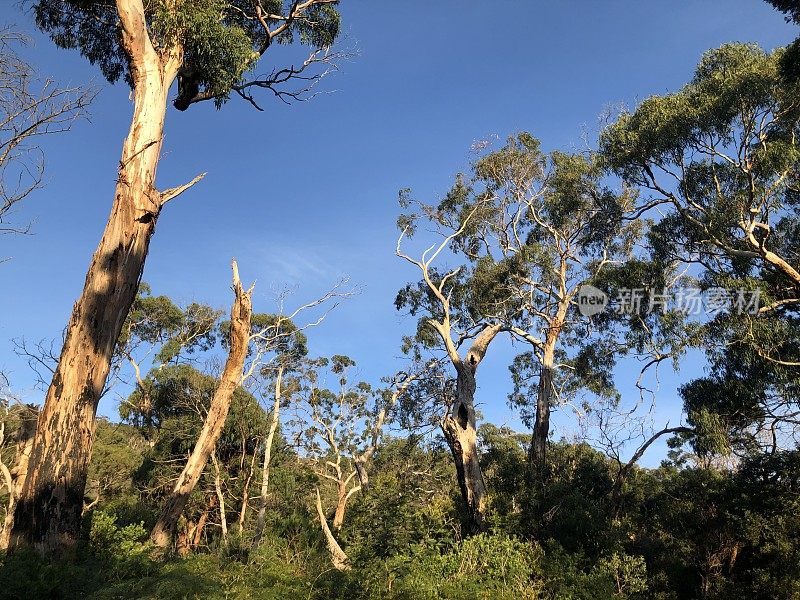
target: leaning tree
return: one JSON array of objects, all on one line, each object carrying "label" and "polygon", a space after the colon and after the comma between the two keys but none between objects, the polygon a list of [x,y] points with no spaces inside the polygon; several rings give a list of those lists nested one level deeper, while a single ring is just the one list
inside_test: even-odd
[{"label": "leaning tree", "polygon": [[[177,79],[178,93],[173,104],[179,111],[209,99],[219,107],[234,93],[258,107],[254,93],[267,90],[285,99],[303,93],[283,87],[296,79],[305,90],[324,72],[330,58],[328,50],[340,31],[336,0],[198,0],[36,0],[32,5],[37,24],[59,47],[77,49],[112,82],[122,79],[130,86],[134,109],[131,126],[123,145],[112,208],[104,233],[91,261],[82,292],[73,309],[60,358],[47,394],[39,422],[28,476],[15,515],[12,545],[33,545],[43,552],[71,549],[77,540],[96,408],[107,377],[113,350],[136,293],[155,225],[165,204],[192,186],[202,177],[163,191],[156,188],[156,171],[161,154],[164,123],[170,90]],[[311,47],[311,53],[300,65],[277,69],[267,76],[247,80],[257,61],[275,45],[295,42]]]}]

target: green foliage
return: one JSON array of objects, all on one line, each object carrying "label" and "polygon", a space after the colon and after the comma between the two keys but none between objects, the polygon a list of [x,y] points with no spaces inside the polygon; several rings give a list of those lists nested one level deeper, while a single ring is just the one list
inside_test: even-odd
[{"label": "green foliage", "polygon": [[446,599],[503,598],[512,599],[537,598],[541,584],[535,581],[541,559],[541,552],[536,546],[502,535],[481,534],[460,542],[442,554],[436,547],[420,546],[412,547],[410,554],[393,558],[391,562],[393,575],[392,592],[384,597],[419,599]]},{"label": "green foliage", "polygon": [[800,24],[800,3],[796,0],[765,0],[777,10],[784,13],[786,20]]},{"label": "green foliage", "polygon": [[226,99],[232,87],[240,82],[242,75],[253,66],[259,55],[254,52],[252,35],[255,31],[246,29],[230,19],[220,19],[220,15],[231,13],[234,3],[223,0],[196,0],[192,2],[172,3],[158,2],[152,16],[152,29],[160,46],[167,48],[179,43],[184,49],[185,54],[184,63],[198,84],[216,98],[218,108]]},{"label": "green foliage", "polygon": [[411,440],[384,439],[370,469],[369,489],[362,492],[352,506],[338,539],[346,546],[349,555],[356,564],[365,565],[403,553],[414,544],[448,545],[452,539],[453,531],[459,527],[458,492],[452,477],[450,459],[443,449],[422,447]]},{"label": "green foliage", "polygon": [[89,551],[96,558],[104,563],[109,569],[108,577],[113,580],[140,576],[146,574],[153,566],[150,560],[149,555],[151,548],[145,541],[149,535],[143,523],[131,524],[121,527],[117,525],[115,516],[102,511],[96,511],[92,514],[89,538]]},{"label": "green foliage", "polygon": [[[227,99],[232,87],[242,81],[242,77],[252,66],[271,43],[285,44],[295,42],[314,48],[326,48],[334,42],[340,30],[340,16],[332,3],[310,6],[303,18],[292,20],[289,27],[271,39],[257,18],[255,3],[242,0],[194,0],[190,2],[172,2],[168,0],[144,1],[145,16],[154,46],[160,53],[178,47],[183,49],[183,73],[192,80],[220,106]],[[119,20],[114,2],[110,0],[36,0],[33,5],[37,26],[61,48],[76,49],[93,64],[97,65],[106,79],[112,83],[121,78],[132,84],[127,57],[121,44],[118,28]],[[272,32],[283,22],[276,16],[287,14],[294,3],[278,0],[262,0],[258,3]]]}]

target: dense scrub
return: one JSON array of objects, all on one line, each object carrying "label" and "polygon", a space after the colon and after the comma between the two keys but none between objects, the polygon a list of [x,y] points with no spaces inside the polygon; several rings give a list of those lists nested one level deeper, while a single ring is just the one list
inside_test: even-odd
[{"label": "dense scrub", "polygon": [[[551,447],[552,466],[542,487],[530,488],[514,475],[517,454],[525,451],[513,434],[488,428],[485,435],[487,484],[495,492],[488,533],[463,538],[458,492],[443,448],[400,439],[388,440],[377,455],[369,489],[357,499],[338,536],[352,563],[352,570],[343,572],[332,569],[308,491],[311,479],[303,460],[284,446],[274,471],[266,534],[257,548],[250,539],[251,519],[224,543],[220,534],[218,507],[214,508],[198,544],[184,556],[156,557],[147,540],[147,526],[156,516],[156,504],[146,490],[153,473],[143,466],[160,451],[157,444],[139,454],[140,462],[129,460],[141,443],[129,426],[100,422],[100,452],[93,468],[116,472],[122,482],[84,516],[85,538],[76,563],[49,563],[32,553],[17,553],[2,561],[1,597],[116,598],[532,598],[727,598],[795,598],[800,589],[800,454],[788,452],[746,463],[736,473],[701,467],[679,468],[669,461],[657,469],[637,469],[624,491],[622,512],[614,517],[610,494],[613,466],[598,452],[585,445],[556,444]],[[204,503],[212,503],[213,491],[200,491],[185,520],[197,520]],[[229,508],[228,520],[235,523],[237,507]]]}]

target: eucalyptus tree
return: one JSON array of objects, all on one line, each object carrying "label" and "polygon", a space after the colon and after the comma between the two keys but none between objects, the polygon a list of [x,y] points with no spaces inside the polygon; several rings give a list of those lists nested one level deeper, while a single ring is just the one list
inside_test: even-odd
[{"label": "eucalyptus tree", "polygon": [[287,406],[293,394],[298,391],[298,381],[295,375],[301,367],[302,360],[308,353],[307,338],[303,331],[294,324],[291,317],[262,313],[253,316],[252,323],[253,332],[259,336],[259,353],[272,355],[259,370],[266,389],[272,391],[273,401],[268,430],[264,438],[258,513],[254,536],[254,544],[257,545],[261,540],[265,526],[268,501],[270,468],[275,437],[281,421],[281,409]]},{"label": "eucalyptus tree", "polygon": [[28,470],[28,463],[32,447],[38,410],[35,406],[18,403],[12,395],[0,393],[0,473],[1,477],[0,490],[6,489],[7,497],[0,536],[0,550],[8,549],[13,522],[14,508],[20,496]]},{"label": "eucalyptus tree", "polygon": [[[172,492],[199,437],[219,384],[218,377],[200,370],[196,362],[185,360],[165,365],[152,372],[149,392],[152,403],[152,431],[140,427],[141,415],[136,414],[135,407],[139,406],[137,389],[120,408],[120,414],[138,430],[147,435],[143,458],[132,470],[135,488],[144,504],[152,506],[154,518]],[[176,547],[180,554],[201,543],[201,538],[209,533],[205,526],[221,523],[223,513],[232,523],[236,518],[233,514],[238,500],[242,499],[259,451],[267,421],[257,399],[243,388],[239,386],[233,393],[223,428],[210,456],[211,468],[206,467],[194,488],[189,494],[176,533]],[[98,462],[93,452],[91,475],[97,476]],[[216,361],[216,352],[212,351],[210,362]]]},{"label": "eucalyptus tree", "polygon": [[291,424],[295,438],[312,462],[315,473],[321,478],[332,482],[336,489],[336,505],[332,523],[335,530],[341,529],[349,500],[361,490],[355,463],[361,447],[368,441],[370,409],[370,402],[373,392],[372,387],[366,382],[351,383],[349,373],[357,365],[350,357],[335,354],[330,359],[320,358],[307,361],[305,372],[303,390],[295,408],[295,418]]},{"label": "eucalyptus tree", "polygon": [[[534,424],[529,456],[531,466],[544,467],[552,407],[584,388],[601,395],[613,395],[609,371],[611,358],[601,359],[601,335],[596,337],[588,305],[578,307],[579,303],[597,299],[578,296],[606,270],[630,258],[642,225],[628,214],[634,198],[627,189],[618,195],[603,184],[603,168],[595,156],[542,151],[538,140],[524,132],[510,138],[503,147],[475,160],[470,180],[454,190],[439,209],[454,218],[480,205],[472,225],[454,239],[454,249],[471,263],[474,310],[499,319],[514,338],[532,347],[516,358],[511,368],[516,386],[510,400],[523,408],[523,419]],[[529,410],[529,397],[535,398],[533,415]]]},{"label": "eucalyptus tree", "polygon": [[322,498],[318,487],[316,491],[320,523],[330,551],[333,564],[339,569],[346,564],[346,556],[339,546],[334,534],[342,529],[350,500],[356,495],[368,489],[371,462],[378,449],[385,426],[394,415],[397,405],[409,391],[409,386],[421,376],[416,373],[400,373],[386,381],[390,387],[377,390],[364,381],[353,383],[351,374],[357,364],[350,358],[342,355],[335,355],[330,358],[307,359],[299,372],[300,389],[294,404],[295,417],[289,424],[296,443],[302,448],[316,475],[322,480],[330,481],[335,488],[335,506],[330,527],[322,505]]},{"label": "eucalyptus tree", "polygon": [[[46,552],[72,548],[79,532],[79,519],[92,440],[92,424],[119,333],[135,297],[156,223],[166,203],[190,188],[202,175],[185,184],[162,191],[156,188],[156,170],[162,153],[163,129],[170,90],[177,79],[179,91],[173,105],[181,111],[201,101],[213,101],[219,108],[234,93],[258,106],[253,93],[263,89],[284,98],[303,93],[285,89],[284,84],[300,81],[304,90],[320,73],[313,70],[329,61],[328,49],[338,35],[340,19],[333,0],[280,1],[203,0],[191,2],[179,0],[36,0],[32,5],[37,25],[61,47],[79,50],[112,83],[122,78],[131,88],[133,115],[130,130],[123,144],[112,209],[102,237],[89,266],[82,293],[73,308],[59,362],[47,394],[38,426],[28,477],[16,511],[14,545],[31,544]],[[276,45],[297,41],[312,49],[300,66],[288,66],[263,77],[247,78],[262,56]]]},{"label": "eucalyptus tree", "polygon": [[738,444],[766,436],[766,447],[774,448],[794,437],[799,415],[795,380],[800,362],[798,315],[800,304],[800,263],[797,258],[799,223],[796,210],[800,191],[799,182],[800,84],[781,75],[784,48],[768,53],[753,45],[727,44],[704,54],[691,81],[675,93],[647,98],[634,112],[624,113],[602,133],[601,145],[608,167],[643,192],[638,208],[641,212],[658,209],[663,215],[652,229],[653,250],[665,261],[682,261],[698,271],[700,285],[715,301],[703,337],[713,367],[710,375],[683,388],[688,415],[706,449],[724,447],[735,438]]},{"label": "eucalyptus tree", "polygon": [[[121,406],[120,413],[123,419],[152,433],[159,410],[154,406],[151,392],[155,383],[154,376],[168,364],[180,364],[182,357],[210,350],[217,342],[216,325],[221,313],[204,304],[191,302],[184,308],[179,307],[168,297],[163,295],[153,296],[149,285],[142,283],[118,339],[114,356],[130,365],[133,372],[135,390]],[[122,368],[115,369],[117,377],[125,381]],[[143,368],[148,363],[152,368],[143,375]]]},{"label": "eucalyptus tree", "polygon": [[[476,372],[490,345],[502,330],[504,321],[492,315],[484,315],[475,310],[468,276],[460,266],[448,271],[441,271],[432,265],[477,219],[477,214],[489,204],[481,200],[462,214],[454,215],[446,209],[452,197],[461,193],[466,184],[460,177],[454,188],[437,207],[411,201],[407,189],[400,193],[401,208],[408,209],[415,203],[418,212],[403,215],[397,220],[401,233],[396,246],[396,255],[417,267],[422,280],[408,285],[399,291],[395,301],[396,308],[419,317],[416,334],[404,340],[404,351],[411,353],[416,362],[421,362],[425,353],[432,352],[434,356],[429,363],[432,373],[412,389],[416,397],[435,397],[434,421],[441,430],[453,456],[457,479],[466,510],[466,522],[469,533],[477,533],[485,529],[487,491],[480,463],[477,433],[477,417],[475,408]],[[417,260],[401,249],[403,239],[412,236],[421,218],[427,218],[434,226],[437,239]],[[456,373],[455,384],[441,371],[441,364],[448,362]]]}]

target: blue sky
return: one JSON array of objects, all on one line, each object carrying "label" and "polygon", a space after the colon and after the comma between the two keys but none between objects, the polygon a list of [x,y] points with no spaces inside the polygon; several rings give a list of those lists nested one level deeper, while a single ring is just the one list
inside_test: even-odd
[{"label": "blue sky", "polygon": [[[169,110],[159,180],[161,188],[179,184],[206,170],[207,179],[168,206],[159,221],[144,276],[157,294],[166,294],[181,302],[202,301],[224,309],[230,303],[229,260],[236,255],[244,280],[256,280],[255,310],[274,311],[274,289],[294,285],[298,304],[317,295],[344,273],[364,291],[340,307],[311,337],[311,352],[348,354],[357,361],[363,377],[375,381],[397,369],[400,337],[414,328],[413,320],[397,314],[392,304],[397,289],[417,275],[411,266],[394,257],[398,189],[411,186],[420,199],[435,200],[468,165],[470,145],[476,140],[528,130],[541,139],[546,149],[578,150],[596,138],[598,116],[610,105],[627,104],[681,87],[704,50],[731,41],[757,42],[768,50],[794,39],[797,32],[762,0],[604,1],[455,0],[388,2],[346,0],[341,4],[347,46],[359,54],[324,84],[329,93],[290,107],[265,97],[263,114],[235,98],[219,112],[210,105],[195,106],[185,113]],[[23,53],[44,73],[70,85],[95,84],[101,91],[91,109],[91,122],[78,123],[71,133],[46,140],[47,187],[30,198],[16,219],[33,221],[33,235],[0,238],[0,256],[14,257],[0,266],[0,368],[11,375],[13,386],[27,402],[40,398],[27,365],[12,353],[10,339],[22,336],[32,340],[59,336],[83,284],[85,270],[109,212],[122,140],[129,124],[131,106],[125,86],[111,86],[76,53],[59,50],[34,30],[31,17],[10,1],[0,5],[0,20],[32,34],[35,43]],[[512,349],[501,344],[482,364],[477,399],[486,418],[498,424],[518,424],[506,405]],[[676,424],[681,410],[674,386],[702,372],[702,361],[693,358],[677,376],[665,372],[658,398],[658,419]],[[116,400],[110,396],[101,403],[100,414],[116,416]],[[620,371],[620,386],[629,392],[633,375],[625,368]],[[558,427],[569,429],[567,420],[556,421]]]}]

